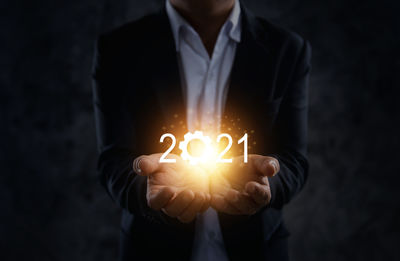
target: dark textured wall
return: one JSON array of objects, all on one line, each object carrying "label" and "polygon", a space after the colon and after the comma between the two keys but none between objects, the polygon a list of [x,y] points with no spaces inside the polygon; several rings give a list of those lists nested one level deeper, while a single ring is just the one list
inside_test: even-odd
[{"label": "dark textured wall", "polygon": [[[91,102],[91,68],[94,40],[98,34],[155,9],[162,1],[112,0],[67,0],[13,1],[1,2],[0,45],[0,171],[0,260],[115,260],[118,251],[119,211],[98,183],[95,170],[96,158],[95,130]],[[313,68],[310,97],[310,155],[311,171],[308,183],[300,195],[286,207],[285,216],[292,233],[290,244],[292,260],[400,260],[398,236],[400,215],[398,166],[399,128],[398,110],[400,61],[399,48],[400,25],[398,15],[400,5],[396,1],[314,0],[242,0],[255,12],[296,31],[311,41],[313,48]]]}]

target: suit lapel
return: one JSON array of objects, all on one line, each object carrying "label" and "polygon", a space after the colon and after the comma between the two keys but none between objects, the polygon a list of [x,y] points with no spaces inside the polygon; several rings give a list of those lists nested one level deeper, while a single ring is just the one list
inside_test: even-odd
[{"label": "suit lapel", "polygon": [[150,82],[153,89],[154,89],[164,117],[167,122],[174,118],[174,115],[179,115],[179,119],[186,119],[186,111],[183,97],[183,93],[175,44],[170,24],[165,8],[162,9],[157,17],[154,28],[154,35],[155,37],[152,42],[152,49],[153,53],[150,62],[150,71],[152,71],[152,75],[150,75]]},{"label": "suit lapel", "polygon": [[241,40],[237,47],[235,58],[231,73],[231,80],[226,102],[225,111],[229,114],[240,114],[238,110],[253,107],[254,99],[264,98],[268,99],[268,96],[272,94],[272,90],[267,90],[268,86],[272,86],[271,81],[272,57],[265,39],[260,37],[265,37],[265,33],[259,33],[261,26],[254,16],[242,5],[241,7],[242,13],[242,33]]}]

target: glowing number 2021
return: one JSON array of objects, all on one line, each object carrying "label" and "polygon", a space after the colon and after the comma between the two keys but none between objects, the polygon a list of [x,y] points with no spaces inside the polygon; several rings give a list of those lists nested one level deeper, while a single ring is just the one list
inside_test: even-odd
[{"label": "glowing number 2021", "polygon": [[[163,142],[165,138],[171,138],[172,142],[171,146],[166,150],[160,158],[159,162],[162,163],[176,163],[176,159],[168,159],[166,158],[168,154],[172,151],[176,144],[176,139],[174,135],[169,133],[166,133],[161,136],[160,140],[161,144]],[[218,155],[217,162],[226,163],[232,163],[233,159],[223,159],[223,157],[230,149],[233,143],[232,138],[229,134],[224,133],[219,135],[218,134],[217,141],[219,143],[222,138],[227,138],[228,140],[228,144],[224,150]],[[238,140],[238,144],[242,143],[243,141],[244,145],[244,162],[247,163],[248,161],[248,147],[247,149],[248,141],[248,136],[246,132],[242,138]]]}]

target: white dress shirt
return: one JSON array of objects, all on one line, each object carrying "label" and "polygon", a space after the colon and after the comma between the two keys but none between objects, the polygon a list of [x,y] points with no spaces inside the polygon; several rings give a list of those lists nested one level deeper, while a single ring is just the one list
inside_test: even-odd
[{"label": "white dress shirt", "polygon": [[[220,30],[212,55],[210,57],[199,35],[190,25],[174,8],[168,0],[166,2],[166,9],[172,29],[176,47],[178,61],[180,66],[180,73],[185,95],[187,110],[187,124],[189,131],[202,130],[207,133],[215,133],[219,132],[221,118],[229,83],[230,75],[235,55],[237,43],[240,42],[241,34],[241,27],[240,6],[238,0],[236,0],[230,15]],[[192,261],[214,260],[223,261],[228,260],[216,211],[210,208],[203,214],[198,216],[196,220],[196,229],[192,257]]]}]

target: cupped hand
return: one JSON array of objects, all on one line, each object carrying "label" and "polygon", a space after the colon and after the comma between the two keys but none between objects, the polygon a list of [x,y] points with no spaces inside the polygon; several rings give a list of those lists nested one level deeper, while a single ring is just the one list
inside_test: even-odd
[{"label": "cupped hand", "polygon": [[161,210],[168,216],[177,218],[182,222],[186,223],[190,222],[195,218],[197,213],[203,212],[209,207],[211,197],[209,193],[209,182],[208,177],[203,169],[190,165],[184,161],[179,156],[169,153],[168,158],[176,159],[176,163],[160,163],[159,160],[162,154],[153,154],[141,156],[135,159],[133,163],[133,169],[139,175],[147,176],[147,192],[146,196],[149,207],[156,210]]},{"label": "cupped hand", "polygon": [[232,163],[220,168],[219,172],[211,176],[210,185],[210,190],[212,197],[211,202],[211,206],[218,211],[234,215],[250,215],[255,213],[264,206],[268,205],[271,199],[271,193],[268,178],[276,175],[279,171],[279,164],[278,160],[272,157],[257,155],[248,155],[248,163],[243,163],[243,156],[234,158]]}]

